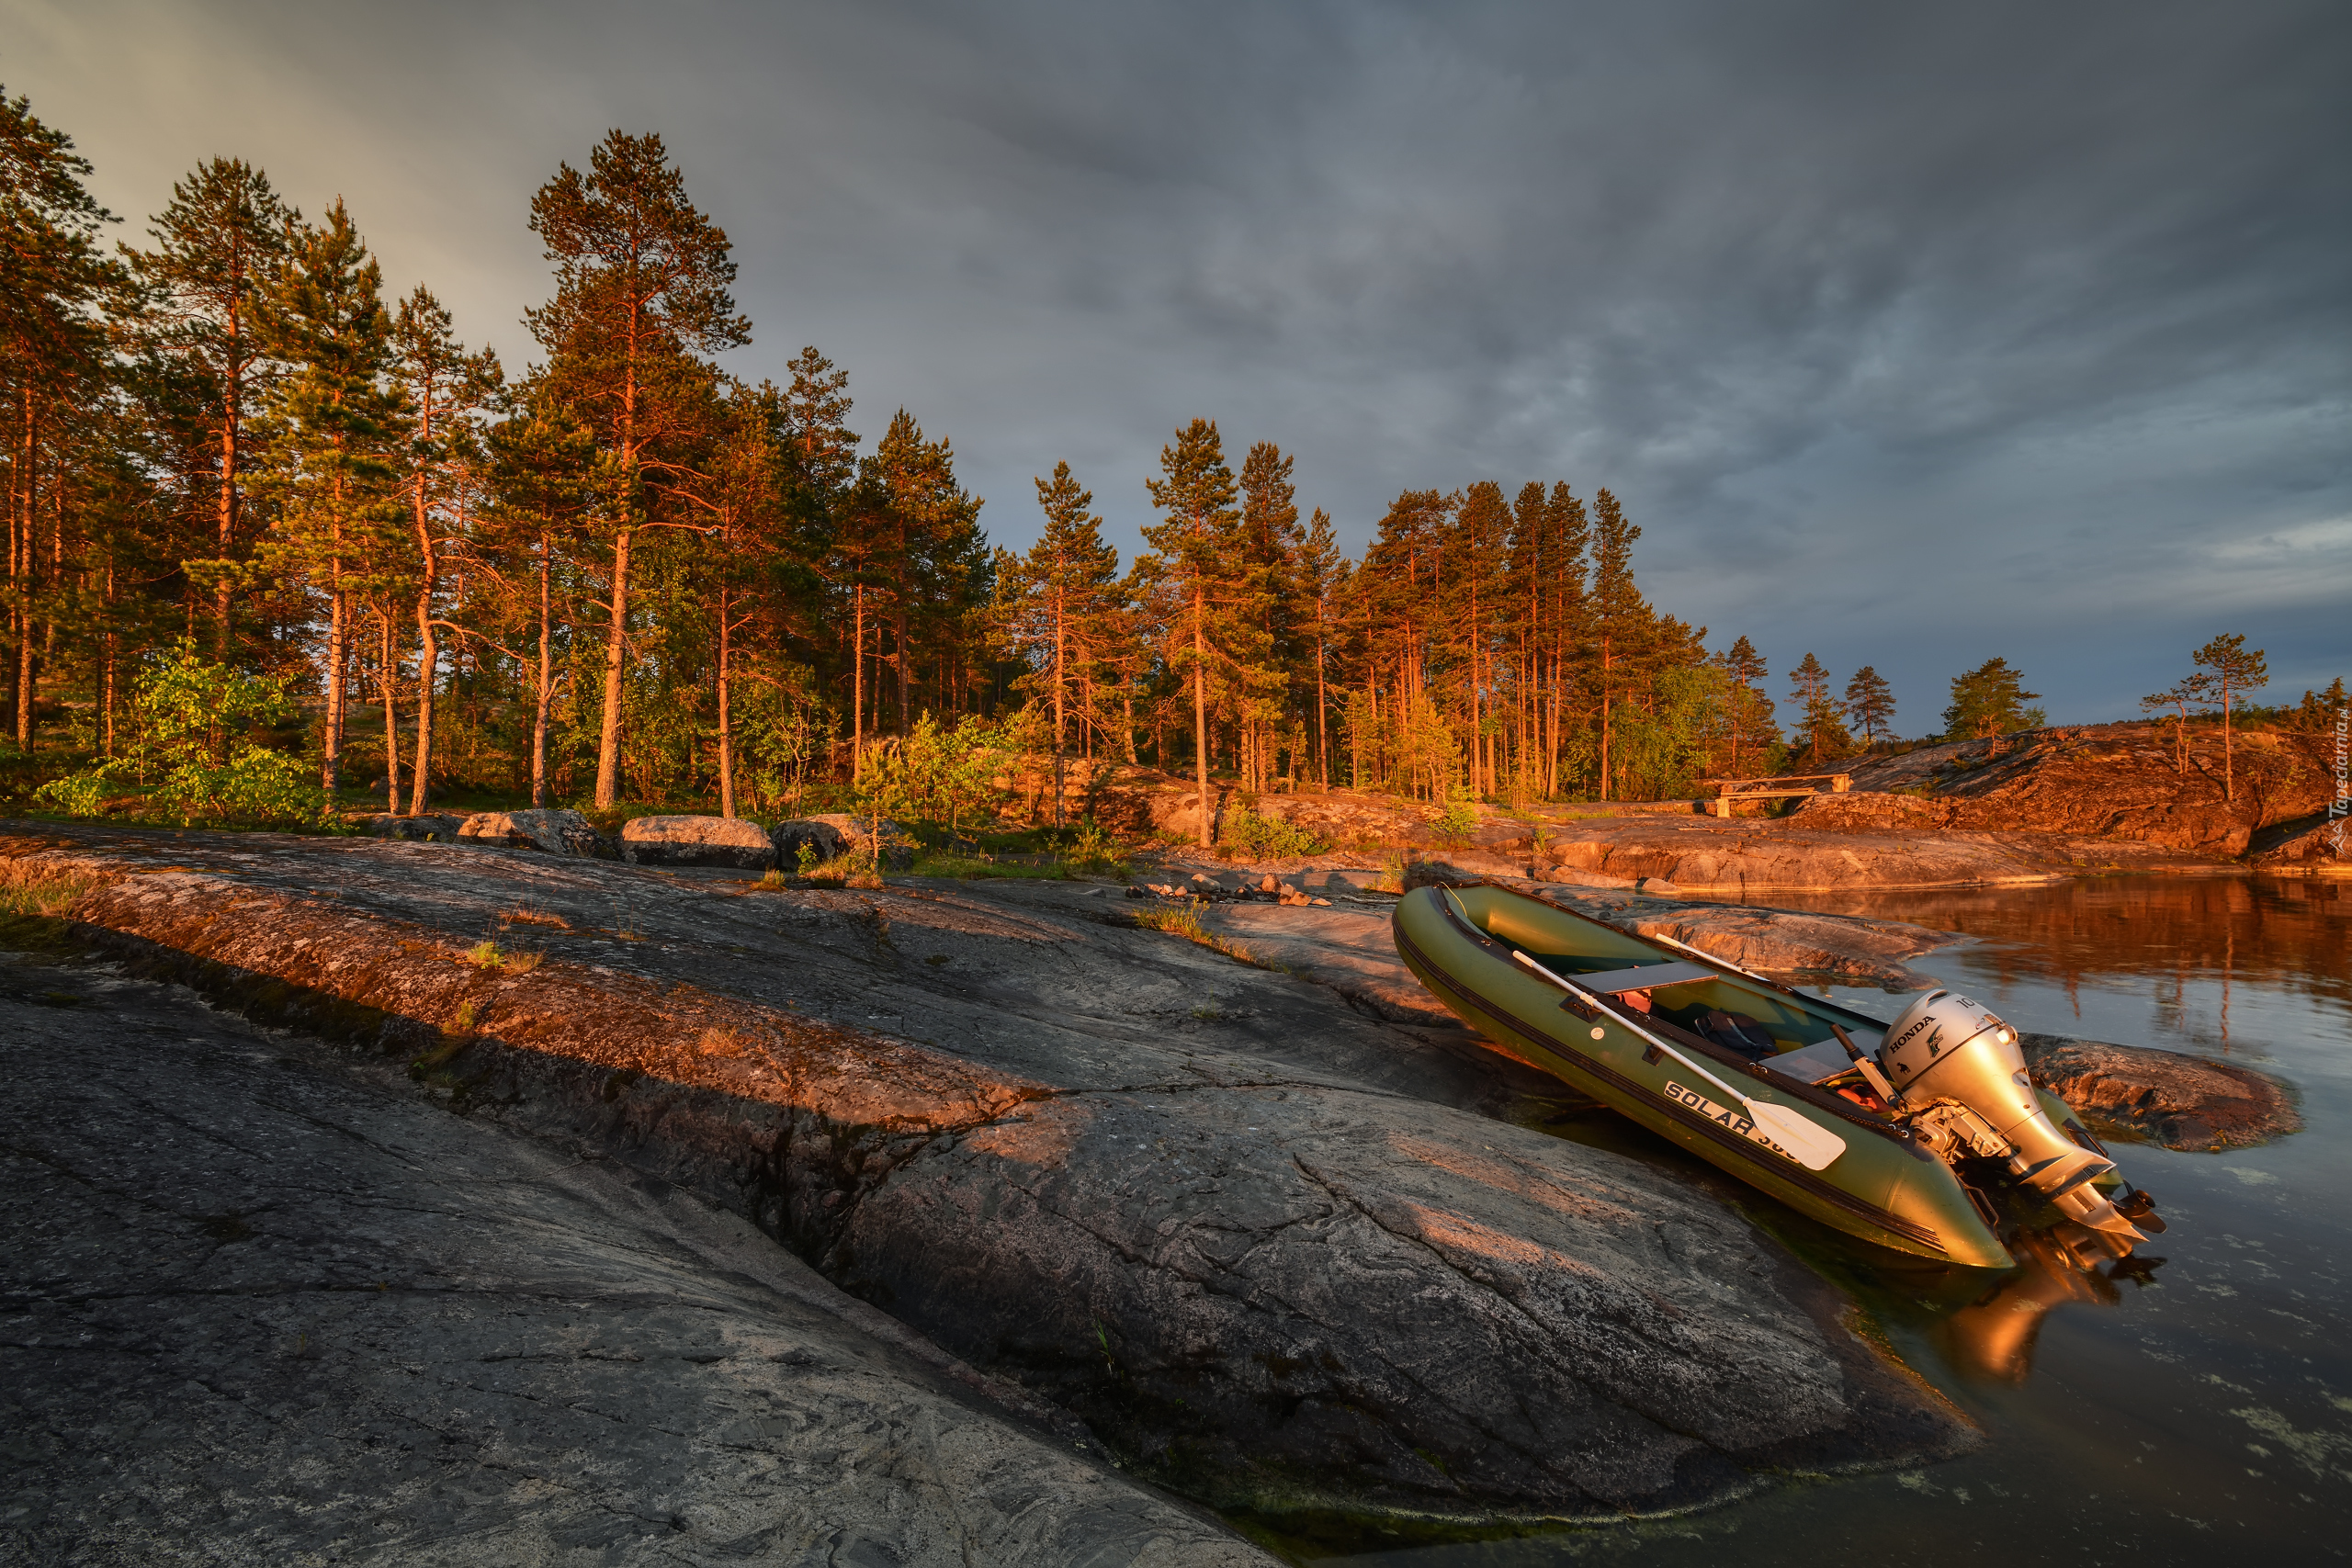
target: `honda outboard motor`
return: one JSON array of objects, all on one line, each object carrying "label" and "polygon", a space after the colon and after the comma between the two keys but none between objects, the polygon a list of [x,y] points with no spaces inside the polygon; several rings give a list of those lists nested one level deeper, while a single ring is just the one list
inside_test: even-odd
[{"label": "honda outboard motor", "polygon": [[1940,1153],[1959,1145],[1976,1156],[2004,1159],[2011,1174],[2049,1200],[2120,1257],[2145,1239],[2090,1183],[2115,1168],[2111,1160],[2074,1142],[2051,1122],[2034,1091],[2015,1032],[1979,1003],[1951,991],[1938,989],[1920,996],[1889,1026],[1877,1059],[1901,1098],[1901,1108]]}]

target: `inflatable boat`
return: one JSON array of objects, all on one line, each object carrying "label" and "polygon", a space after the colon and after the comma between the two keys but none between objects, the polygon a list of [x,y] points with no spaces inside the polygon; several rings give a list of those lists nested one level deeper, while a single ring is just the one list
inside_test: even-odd
[{"label": "inflatable boat", "polygon": [[1493,884],[1414,889],[1400,899],[1392,920],[1398,954],[1433,995],[1497,1049],[1538,1067],[1792,1207],[1863,1240],[1951,1265],[2008,1269],[2015,1261],[2001,1235],[2009,1215],[2037,1221],[2083,1263],[2126,1257],[2163,1224],[2064,1101],[2030,1083],[2015,1032],[1979,1003],[1949,989],[1923,992],[1889,1025],[1672,941],[1634,937],[1529,892]]}]

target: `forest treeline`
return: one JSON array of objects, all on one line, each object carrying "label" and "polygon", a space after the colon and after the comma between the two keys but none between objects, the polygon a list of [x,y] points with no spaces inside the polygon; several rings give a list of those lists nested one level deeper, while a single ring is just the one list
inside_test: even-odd
[{"label": "forest treeline", "polygon": [[[1327,513],[1301,513],[1289,456],[1266,440],[1228,450],[1216,423],[1194,419],[1162,450],[1145,553],[1123,565],[1068,464],[1035,482],[1043,532],[1025,554],[991,547],[947,442],[900,408],[870,445],[852,431],[848,374],[809,346],[780,384],[730,376],[718,357],[750,341],[727,234],[695,205],[659,137],[614,133],[533,195],[526,215],[552,268],[548,297],[525,313],[537,357],[518,367],[466,343],[428,288],[388,299],[379,267],[342,200],[308,218],[250,164],[214,158],[179,182],[141,243],[115,242],[70,138],[0,94],[6,231],[0,324],[9,540],[0,727],[22,761],[121,758],[160,703],[250,678],[294,700],[300,751],[329,800],[361,787],[410,812],[451,785],[610,807],[626,798],[768,813],[864,771],[924,722],[1016,736],[1027,750],[1233,775],[1254,790],[1310,782],[1384,789],[1427,800],[1661,796],[1707,777],[1829,761],[1892,734],[1892,694],[1868,667],[1840,685],[1810,652],[1787,676],[1795,711],[1784,734],[1763,657],[1744,637],[1722,652],[1641,594],[1632,559],[1641,532],[1609,490],[1488,482],[1400,494],[1360,560],[1342,553]],[[2028,722],[2015,671],[1993,660],[1963,720],[1996,730]]]}]

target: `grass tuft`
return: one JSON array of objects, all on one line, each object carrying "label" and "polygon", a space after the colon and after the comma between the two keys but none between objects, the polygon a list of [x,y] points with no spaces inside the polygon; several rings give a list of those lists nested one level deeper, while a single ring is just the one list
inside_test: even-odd
[{"label": "grass tuft", "polygon": [[546,953],[540,949],[518,949],[503,954],[503,966],[505,973],[514,976],[526,975],[535,970],[545,961]]},{"label": "grass tuft", "polygon": [[82,873],[37,867],[27,869],[13,862],[0,863],[0,915],[59,918],[83,896],[102,885],[99,879]]},{"label": "grass tuft", "polygon": [[506,963],[506,957],[494,942],[485,940],[465,953],[466,961],[485,971],[500,969]]},{"label": "grass tuft", "polygon": [[1284,965],[1259,958],[1246,945],[1208,930],[1201,920],[1197,905],[1148,905],[1135,912],[1135,923],[1140,928],[1160,931],[1184,939],[1251,966],[1283,973],[1292,972]]}]

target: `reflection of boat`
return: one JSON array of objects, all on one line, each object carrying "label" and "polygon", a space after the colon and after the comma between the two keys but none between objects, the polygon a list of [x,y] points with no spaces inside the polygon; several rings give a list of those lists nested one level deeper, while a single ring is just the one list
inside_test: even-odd
[{"label": "reflection of boat", "polygon": [[[2112,1306],[2120,1298],[2113,1275],[2102,1272],[2050,1231],[2027,1232],[2009,1239],[2020,1267],[1975,1302],[1951,1314],[1937,1326],[1937,1335],[1953,1363],[1980,1376],[2022,1384],[2030,1371],[2032,1353],[2042,1323],[2052,1310],[2069,1302]],[[2140,1279],[2163,1259],[2146,1259],[2132,1271]],[[2131,1266],[2120,1260],[2111,1267],[2120,1273]]]},{"label": "reflection of boat", "polygon": [[[2061,1100],[2030,1086],[2014,1032],[1978,1004],[1947,990],[1923,993],[1889,1026],[1674,942],[1638,939],[1516,888],[1485,886],[1413,890],[1399,900],[1393,924],[1399,956],[1443,1003],[1490,1041],[1781,1201],[1847,1233],[1918,1256],[1971,1267],[2009,1267],[1988,1192],[2055,1206],[2067,1246],[2098,1256],[2125,1257],[2145,1238],[2103,1190],[2120,1184],[2112,1163]],[[2154,1229],[2143,1194],[2130,1206]]]}]

